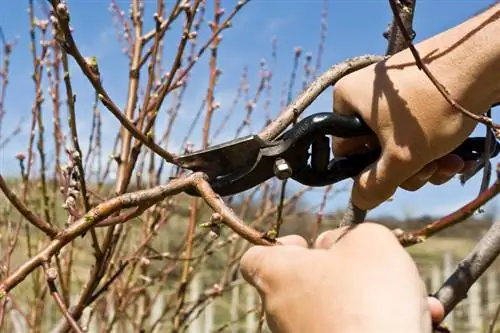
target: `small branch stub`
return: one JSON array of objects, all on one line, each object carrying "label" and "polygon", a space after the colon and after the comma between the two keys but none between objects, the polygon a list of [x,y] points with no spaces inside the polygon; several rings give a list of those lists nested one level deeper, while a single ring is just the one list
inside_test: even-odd
[{"label": "small branch stub", "polygon": [[52,267],[50,267],[46,269],[46,279],[49,281],[54,281],[58,278],[57,277],[58,274],[56,269]]}]

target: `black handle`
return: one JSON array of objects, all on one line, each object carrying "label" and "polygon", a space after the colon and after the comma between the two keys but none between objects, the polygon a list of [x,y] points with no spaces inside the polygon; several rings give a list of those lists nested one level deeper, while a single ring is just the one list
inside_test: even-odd
[{"label": "black handle", "polygon": [[356,116],[348,117],[332,112],[323,112],[321,113],[317,113],[304,118],[295,125],[289,130],[282,134],[278,139],[285,139],[288,141],[294,142],[301,141],[299,142],[309,141],[309,145],[312,144],[313,140],[320,135],[331,135],[337,137],[347,138],[368,135],[374,135],[374,133],[360,117]]},{"label": "black handle", "polygon": [[320,172],[314,171],[310,166],[298,173],[292,174],[292,179],[306,186],[319,187],[333,184],[343,180],[357,176],[367,167],[376,161],[379,157],[381,152],[379,148],[362,154],[353,155],[346,157],[337,157],[330,161],[328,168],[325,172]]},{"label": "black handle", "polygon": [[[335,157],[329,164],[326,172],[317,172],[310,166],[293,175],[292,178],[303,185],[315,187],[330,185],[343,180],[357,176],[366,168],[373,163],[380,157],[381,149],[375,149],[365,153],[353,155],[345,157]],[[486,138],[482,137],[469,137],[462,144],[451,152],[459,156],[465,161],[474,161],[479,159],[485,150],[485,144]],[[489,148],[490,153],[490,157],[496,157],[500,152],[500,143],[494,140]]]},{"label": "black handle", "polygon": [[[349,138],[375,134],[360,117],[356,116],[347,117],[333,112],[324,112],[311,115],[303,119],[290,129],[282,134],[279,138],[268,145],[263,144],[260,150],[259,157],[253,165],[248,165],[248,169],[244,172],[231,172],[225,177],[221,175],[211,181],[214,191],[223,196],[239,193],[248,189],[274,176],[272,168],[277,157],[283,158],[291,165],[292,173],[292,179],[304,185],[316,187],[330,185],[358,175],[367,167],[378,159],[382,150],[378,148],[365,153],[343,157],[336,157],[330,161],[330,149],[329,144],[324,142],[325,136],[330,135],[336,137]],[[452,151],[466,161],[477,160],[485,150],[485,138],[481,137],[467,138],[458,148]],[[308,149],[316,146],[323,150],[316,159],[314,154],[312,160],[316,160],[317,165],[312,167],[307,164]],[[490,148],[492,158],[500,153],[500,145],[496,140]],[[184,192],[192,195],[197,195],[193,188]]]}]

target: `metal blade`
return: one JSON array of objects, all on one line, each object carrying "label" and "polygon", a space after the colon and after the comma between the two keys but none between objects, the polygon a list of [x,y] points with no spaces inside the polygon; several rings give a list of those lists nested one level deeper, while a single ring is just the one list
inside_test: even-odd
[{"label": "metal blade", "polygon": [[256,135],[250,135],[220,144],[189,154],[177,157],[175,161],[180,166],[187,169],[204,172],[211,176],[221,176],[235,171],[242,168],[253,165],[259,157],[260,149],[269,146]]},{"label": "metal blade", "polygon": [[459,177],[461,184],[462,185],[463,185],[476,175],[476,174],[484,168],[486,163],[485,159],[484,154],[483,154],[474,168],[468,172],[461,174]]},{"label": "metal blade", "polygon": [[[491,129],[487,129],[486,135],[484,143],[484,151],[481,155],[475,168],[467,172],[460,175],[460,181],[462,186],[473,177],[480,171],[484,169],[485,173],[483,176],[483,180],[481,186],[481,192],[485,190],[488,187],[491,174],[491,165],[490,159],[494,157],[499,153],[500,147],[500,143],[496,139],[495,135]],[[489,175],[486,173],[490,173]]]}]

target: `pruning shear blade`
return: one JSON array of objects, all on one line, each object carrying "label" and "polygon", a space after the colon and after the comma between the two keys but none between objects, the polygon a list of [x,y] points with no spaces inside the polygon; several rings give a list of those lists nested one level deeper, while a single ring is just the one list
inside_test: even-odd
[{"label": "pruning shear blade", "polygon": [[[327,136],[348,138],[375,134],[358,116],[347,117],[331,112],[314,114],[303,119],[290,129],[271,142],[265,141],[256,135],[247,136],[209,147],[210,148],[175,158],[176,163],[183,168],[206,173],[214,191],[222,196],[232,195],[252,188],[275,176],[281,179],[290,178],[306,186],[325,186],[356,176],[364,169],[377,160],[382,150],[378,148],[355,155],[330,158],[331,149]],[[451,153],[456,154],[466,161],[478,161],[486,150],[491,159],[500,153],[500,143],[493,139],[489,147],[485,147],[486,138],[478,137],[470,137]],[[187,189],[186,193],[197,196],[196,191]]]},{"label": "pruning shear blade", "polygon": [[235,172],[237,170],[250,168],[258,158],[261,149],[266,146],[265,142],[260,139],[257,135],[250,135],[210,147],[207,149],[177,157],[174,161],[181,167],[194,171],[204,172],[210,177],[219,176]]}]

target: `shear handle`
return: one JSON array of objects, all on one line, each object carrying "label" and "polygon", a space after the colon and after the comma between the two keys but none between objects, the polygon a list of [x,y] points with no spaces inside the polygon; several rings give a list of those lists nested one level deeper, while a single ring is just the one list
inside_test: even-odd
[{"label": "shear handle", "polygon": [[[371,164],[375,162],[379,157],[381,152],[380,149],[375,149],[365,153],[353,155],[346,157],[336,157],[330,161],[327,170],[320,172],[314,171],[312,167],[308,165],[299,172],[293,176],[293,179],[302,184],[308,186],[316,187],[329,185],[343,180],[349,178],[355,177]],[[450,153],[460,156],[465,161],[477,161],[484,152],[486,138],[482,137],[471,137],[466,139],[463,143]],[[500,152],[500,143],[494,140],[489,148],[490,157],[496,157]]]},{"label": "shear handle", "polygon": [[[215,192],[222,196],[233,195],[250,189],[274,177],[273,167],[276,159],[281,158],[287,161],[293,171],[293,175],[299,175],[301,170],[307,167],[308,154],[309,146],[321,135],[331,135],[339,137],[352,137],[373,134],[370,128],[358,117],[348,117],[330,112],[314,114],[304,118],[272,142],[262,142],[260,151],[253,164],[248,165],[240,170],[233,170],[230,174],[218,175],[210,180],[210,184]],[[185,190],[186,194],[198,196],[195,190]]]},{"label": "shear handle", "polygon": [[[374,135],[374,133],[368,125],[358,116],[346,116],[331,112],[323,112],[314,114],[304,118],[287,131],[277,138],[277,141],[284,141],[278,148],[282,151],[286,150],[293,146],[303,149],[308,149],[319,136],[330,135],[335,137],[346,138],[369,135]],[[274,152],[274,146],[269,149]],[[268,150],[265,147],[264,151]]]},{"label": "shear handle", "polygon": [[[324,170],[319,171],[308,164],[309,150],[317,140],[329,135],[336,137],[348,138],[374,134],[362,119],[356,116],[348,117],[331,112],[315,113],[303,119],[290,129],[285,132],[274,141],[262,146],[253,164],[249,165],[245,170],[239,170],[229,174],[211,179],[210,183],[215,192],[222,196],[234,195],[254,187],[275,176],[273,170],[275,161],[279,158],[284,159],[292,169],[292,179],[304,185],[315,187],[329,185],[356,176],[378,159],[381,153],[380,149],[375,149],[365,153],[342,157],[336,157],[326,164]],[[466,161],[479,159],[484,151],[485,138],[467,138],[458,148],[452,151]],[[490,147],[491,157],[497,156],[500,151],[500,145],[497,141]],[[190,195],[199,196],[195,190],[187,190],[186,193]],[[325,161],[329,160],[330,149],[328,144]]]}]

